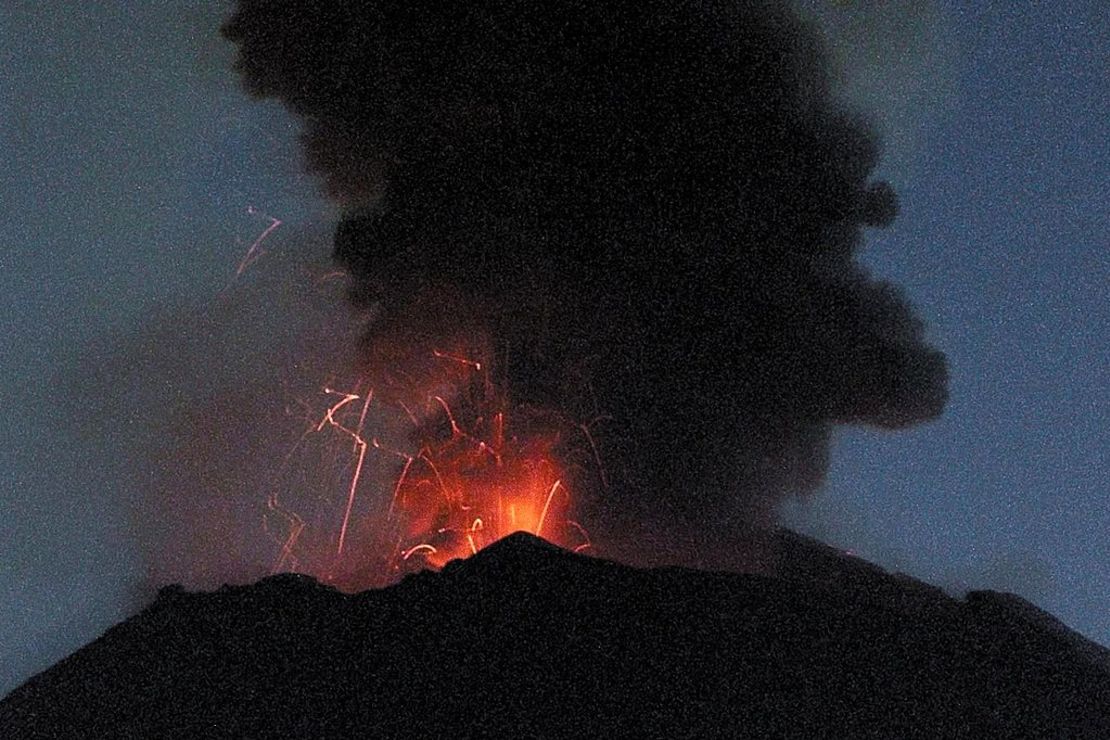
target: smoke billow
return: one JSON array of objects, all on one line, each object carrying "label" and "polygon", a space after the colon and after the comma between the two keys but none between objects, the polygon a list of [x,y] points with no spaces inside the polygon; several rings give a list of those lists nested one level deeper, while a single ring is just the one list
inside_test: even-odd
[{"label": "smoke billow", "polygon": [[[871,278],[855,259],[865,226],[885,226],[897,213],[894,191],[870,178],[881,154],[876,135],[835,100],[818,34],[783,3],[680,0],[664,3],[485,0],[463,3],[305,3],[298,0],[242,0],[223,31],[239,47],[238,67],[253,95],[277,98],[302,118],[308,164],[346,211],[336,233],[335,257],[352,276],[351,298],[381,313],[366,342],[400,324],[438,335],[453,322],[485,327],[500,349],[497,360],[519,404],[563,410],[579,419],[599,412],[614,418],[602,443],[615,471],[607,502],[630,515],[680,525],[717,517],[767,513],[784,495],[812,491],[823,479],[834,424],[903,427],[938,416],[946,402],[946,359],[925,343],[923,325],[893,285]],[[438,295],[451,295],[450,310],[428,311]]]}]

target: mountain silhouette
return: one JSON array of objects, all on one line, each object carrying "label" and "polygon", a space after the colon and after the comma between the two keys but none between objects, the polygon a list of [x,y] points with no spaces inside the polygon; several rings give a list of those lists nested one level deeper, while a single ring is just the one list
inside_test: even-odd
[{"label": "mountain silhouette", "polygon": [[774,576],[701,571],[675,567],[641,569],[571,553],[525,533],[514,534],[439,572],[419,572],[390,587],[347,595],[303,575],[277,575],[252,584],[193,594],[175,586],[162,589],[152,605],[10,693],[0,704],[0,737],[391,737],[395,736],[630,737],[1110,737],[1110,652],[1072,632],[1048,614],[1014,595],[975,591],[961,600],[786,530],[775,533],[779,566]]}]

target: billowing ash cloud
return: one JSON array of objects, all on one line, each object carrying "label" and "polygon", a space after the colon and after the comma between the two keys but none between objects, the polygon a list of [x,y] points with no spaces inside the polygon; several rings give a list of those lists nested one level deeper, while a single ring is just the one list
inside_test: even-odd
[{"label": "billowing ash cloud", "polygon": [[[895,428],[934,418],[946,404],[946,359],[924,343],[923,326],[894,286],[871,278],[855,259],[864,226],[885,226],[897,212],[891,187],[869,179],[881,152],[875,135],[834,101],[818,36],[785,5],[769,2],[522,1],[307,3],[296,0],[241,0],[224,33],[239,46],[239,68],[252,94],[279,99],[304,120],[307,161],[347,212],[336,234],[335,257],[353,276],[352,299],[381,307],[381,326],[459,321],[486,326],[496,339],[501,367],[520,403],[561,409],[577,418],[604,412],[615,419],[604,436],[615,479],[607,500],[632,515],[679,523],[767,510],[783,495],[815,489],[826,470],[831,426],[849,423]],[[452,295],[451,310],[420,318],[435,295]]]}]

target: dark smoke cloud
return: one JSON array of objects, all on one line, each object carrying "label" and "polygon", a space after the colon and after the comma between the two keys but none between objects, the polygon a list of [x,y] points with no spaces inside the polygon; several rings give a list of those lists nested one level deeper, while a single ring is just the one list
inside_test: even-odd
[{"label": "dark smoke cloud", "polygon": [[[502,349],[499,359],[517,401],[582,416],[597,408],[614,417],[605,449],[622,474],[606,495],[614,510],[670,524],[770,511],[783,495],[812,491],[823,479],[834,424],[902,427],[938,416],[946,402],[946,359],[925,343],[923,325],[894,286],[870,277],[855,259],[864,226],[885,226],[897,213],[893,189],[870,178],[881,154],[876,135],[835,101],[818,35],[787,6],[772,2],[634,1],[304,3],[300,0],[241,0],[224,33],[239,46],[238,68],[253,95],[277,98],[302,118],[309,165],[346,210],[336,234],[335,257],[353,275],[352,299],[381,309],[380,333],[394,322],[438,333],[454,320],[485,326]],[[464,298],[436,316],[414,316],[444,293]]]}]

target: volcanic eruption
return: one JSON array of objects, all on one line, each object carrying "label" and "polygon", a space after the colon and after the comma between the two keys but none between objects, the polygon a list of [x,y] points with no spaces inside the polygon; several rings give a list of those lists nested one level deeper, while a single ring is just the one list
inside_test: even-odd
[{"label": "volcanic eruption", "polygon": [[[833,99],[828,65],[815,30],[780,2],[518,2],[507,0],[438,4],[399,2],[305,4],[296,0],[241,0],[223,31],[238,47],[237,68],[252,95],[278,99],[301,119],[308,165],[344,212],[335,234],[334,257],[349,277],[349,299],[372,314],[362,341],[366,390],[349,399],[353,410],[372,392],[397,407],[424,406],[413,426],[447,424],[456,437],[469,428],[452,417],[454,403],[489,433],[510,414],[519,426],[510,439],[544,438],[549,452],[536,456],[562,469],[539,476],[546,492],[576,469],[590,525],[611,541],[665,531],[679,538],[770,520],[783,497],[815,491],[827,469],[831,429],[840,423],[898,428],[935,418],[946,402],[946,358],[925,342],[924,327],[895,286],[869,275],[856,259],[865,227],[887,225],[897,211],[893,188],[872,179],[880,144],[863,119]],[[577,428],[595,463],[585,471],[560,457]],[[475,388],[497,388],[497,403],[473,403]],[[456,359],[450,379],[440,373]]]},{"label": "volcanic eruption", "polygon": [[1060,737],[1105,738],[1110,731],[1110,652],[1071,632],[1049,615],[1016,596],[979,591],[960,601],[913,579],[900,577],[783,530],[783,542],[796,562],[824,572],[771,577],[669,568],[639,569],[562,550],[521,532],[436,572],[415,573],[393,586],[349,595],[309,578],[284,573],[249,585],[196,593],[168,586],[149,607],[0,701],[0,730],[8,737],[278,737],[314,738],[439,736],[484,737],[729,737]]},{"label": "volcanic eruption", "polygon": [[[1106,737],[1110,731],[1110,654],[1017,596],[977,591],[961,599],[783,529],[765,532],[783,558],[776,573],[634,567],[607,556],[675,561],[675,540],[745,542],[785,496],[814,492],[826,472],[831,429],[841,423],[897,428],[934,418],[946,401],[946,364],[895,287],[870,277],[856,260],[865,227],[888,224],[897,209],[892,187],[871,179],[880,149],[865,123],[835,103],[817,36],[787,8],[772,2],[631,2],[307,3],[290,0],[241,0],[224,33],[239,45],[239,67],[254,94],[278,98],[303,119],[310,166],[344,209],[333,246],[341,271],[276,283],[274,313],[284,319],[304,282],[335,287],[344,276],[359,338],[319,324],[326,351],[302,353],[304,387],[286,388],[284,418],[265,415],[250,392],[213,394],[224,416],[195,411],[204,440],[195,509],[218,509],[206,488],[251,497],[214,473],[222,446],[266,480],[264,523],[276,549],[271,578],[202,592],[166,585],[146,609],[0,700],[0,731],[12,736],[372,736],[717,737]],[[259,442],[272,420],[302,422],[279,465]],[[236,274],[254,269],[280,222],[266,215]],[[279,371],[246,363],[231,372],[265,386]],[[233,552],[214,514],[201,547]],[[194,493],[173,458],[173,490]],[[334,364],[336,345],[353,361]]]}]

